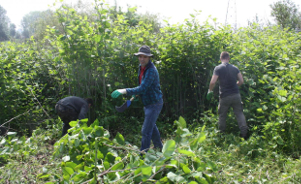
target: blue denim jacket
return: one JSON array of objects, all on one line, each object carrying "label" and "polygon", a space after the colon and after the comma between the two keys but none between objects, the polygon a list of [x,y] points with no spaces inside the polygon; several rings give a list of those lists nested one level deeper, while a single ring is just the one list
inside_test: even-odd
[{"label": "blue denim jacket", "polygon": [[[146,68],[142,77],[141,84],[138,86],[134,88],[128,88],[126,89],[127,93],[127,95],[131,96],[132,95],[140,95],[141,98],[144,105],[144,106],[156,103],[157,102],[162,99],[163,94],[162,93],[160,87],[159,73],[154,65],[150,60],[149,62],[146,66]],[[139,78],[141,67],[139,64],[138,77],[138,85],[139,83]]]}]

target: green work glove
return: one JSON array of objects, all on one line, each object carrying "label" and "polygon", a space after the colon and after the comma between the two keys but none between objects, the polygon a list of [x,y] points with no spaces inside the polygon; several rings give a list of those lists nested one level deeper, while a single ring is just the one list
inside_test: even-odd
[{"label": "green work glove", "polygon": [[122,94],[126,94],[126,89],[118,89],[116,90],[111,93],[111,97],[113,98],[117,98],[118,97]]},{"label": "green work glove", "polygon": [[132,99],[134,96],[134,100],[132,100],[136,102],[140,100],[139,99],[138,95],[132,95]]},{"label": "green work glove", "polygon": [[206,96],[207,101],[208,100],[212,100],[211,99],[213,95],[213,91],[208,90],[208,92]]}]

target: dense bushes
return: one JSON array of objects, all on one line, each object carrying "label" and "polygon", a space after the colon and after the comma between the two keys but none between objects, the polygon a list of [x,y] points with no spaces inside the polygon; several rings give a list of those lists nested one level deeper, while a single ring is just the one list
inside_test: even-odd
[{"label": "dense bushes", "polygon": [[[299,151],[300,110],[300,54],[300,34],[273,27],[260,28],[255,25],[234,31],[229,27],[216,27],[208,22],[199,23],[195,14],[182,24],[167,26],[154,33],[152,26],[141,21],[133,26],[120,12],[114,22],[110,19],[109,10],[99,3],[95,6],[97,13],[92,20],[74,10],[64,6],[57,10],[57,15],[62,27],[47,27],[47,37],[37,43],[33,39],[23,44],[19,44],[7,42],[1,44],[0,50],[1,74],[1,96],[0,107],[3,111],[0,121],[0,125],[12,118],[29,110],[31,111],[10,123],[11,128],[23,132],[27,129],[35,127],[30,124],[43,124],[44,120],[55,116],[53,108],[57,100],[67,95],[74,95],[93,98],[96,104],[89,117],[92,123],[96,118],[106,128],[116,134],[118,130],[124,134],[131,132],[130,126],[125,129],[124,122],[138,121],[143,116],[142,108],[133,108],[122,114],[117,114],[114,109],[114,105],[119,105],[125,100],[120,98],[116,100],[111,99],[109,95],[114,89],[137,86],[136,76],[138,61],[133,55],[141,45],[145,44],[150,46],[154,55],[154,62],[160,73],[161,87],[164,94],[164,108],[161,116],[158,121],[165,122],[163,126],[168,128],[169,132],[173,132],[172,121],[181,115],[195,124],[204,124],[204,115],[211,113],[215,114],[218,101],[218,92],[215,88],[215,99],[209,102],[204,99],[213,69],[218,63],[220,51],[228,50],[231,55],[231,62],[239,67],[245,79],[245,83],[241,88],[245,114],[250,127],[270,141],[272,146],[288,153]],[[133,107],[138,106],[143,104],[134,104]],[[133,13],[136,9],[130,9]]]}]

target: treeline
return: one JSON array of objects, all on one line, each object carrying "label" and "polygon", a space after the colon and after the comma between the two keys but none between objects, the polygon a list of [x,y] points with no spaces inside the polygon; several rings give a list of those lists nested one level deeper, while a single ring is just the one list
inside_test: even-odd
[{"label": "treeline", "polygon": [[[10,18],[6,15],[7,11],[0,5],[0,41],[6,41],[10,40],[17,41],[24,41],[34,35],[35,40],[41,40],[45,35],[45,27],[47,26],[60,28],[62,26],[58,20],[55,11],[49,9],[45,11],[36,11],[30,12],[23,17],[20,23],[21,26],[18,30],[17,27],[14,23],[11,23]],[[281,28],[288,28],[299,32],[301,29],[301,13],[298,5],[297,5],[291,0],[280,0],[270,5],[271,11],[271,16],[274,18],[277,25],[281,26]],[[152,29],[158,32],[162,25],[158,15],[148,13],[142,14],[138,14],[130,10],[136,9],[136,7],[128,6],[127,11],[124,12],[120,6],[119,7],[115,0],[115,5],[108,7],[108,18],[112,20],[116,20],[119,15],[123,15],[128,22],[132,25],[137,25],[139,21],[152,24],[153,25]],[[84,3],[80,0],[79,0],[73,5],[67,4],[63,2],[65,6],[75,9],[78,13],[82,15],[86,15],[90,21],[94,19],[95,10],[93,6],[89,3]],[[271,21],[263,23],[260,17],[256,16],[254,20],[248,22],[252,23],[253,21],[261,24],[261,26],[268,25],[272,25]]]},{"label": "treeline", "polygon": [[[132,128],[140,125],[143,114],[141,101],[122,114],[118,114],[115,110],[115,106],[123,103],[125,99],[112,100],[110,93],[115,89],[137,86],[137,75],[138,59],[133,55],[141,45],[149,45],[154,53],[154,62],[159,71],[164,99],[164,107],[158,122],[159,129],[165,134],[174,132],[173,121],[181,115],[187,119],[188,125],[193,127],[208,123],[213,127],[215,122],[207,121],[211,116],[215,116],[218,103],[218,88],[215,89],[215,100],[210,102],[205,100],[210,78],[214,67],[219,64],[219,55],[221,51],[228,51],[231,55],[231,62],[240,68],[246,82],[241,88],[245,114],[250,127],[253,133],[264,135],[276,149],[283,150],[288,153],[299,151],[300,132],[300,49],[301,35],[294,30],[277,26],[271,26],[263,27],[254,23],[248,27],[234,30],[229,26],[220,26],[216,27],[214,22],[208,22],[200,23],[197,19],[197,15],[193,15],[182,24],[162,26],[156,16],[137,15],[136,8],[129,7],[126,13],[115,7],[107,7],[100,1],[95,4],[94,13],[87,14],[74,8],[63,5],[53,13],[52,21],[57,22],[57,26],[48,25],[41,37],[33,36],[24,43],[8,42],[2,42],[0,49],[1,74],[0,81],[0,107],[2,111],[0,119],[0,125],[20,114],[24,114],[8,124],[11,129],[24,133],[30,133],[37,126],[47,127],[56,116],[54,112],[55,103],[60,99],[68,95],[73,95],[93,98],[95,104],[89,116],[91,123],[96,119],[114,135],[118,132],[124,134],[134,134],[141,131]],[[236,129],[230,124],[227,130],[236,133]],[[235,119],[230,116],[229,122]]]}]

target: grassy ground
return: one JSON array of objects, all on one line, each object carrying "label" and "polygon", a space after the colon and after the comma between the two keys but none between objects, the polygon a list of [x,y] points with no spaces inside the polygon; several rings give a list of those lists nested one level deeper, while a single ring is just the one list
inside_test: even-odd
[{"label": "grassy ground", "polygon": [[11,153],[3,158],[2,156],[0,171],[0,183],[12,184],[13,183],[45,183],[46,181],[50,181],[57,182],[61,176],[61,171],[60,167],[61,159],[54,159],[52,155],[54,148],[53,146],[58,138],[59,134],[59,129],[57,126],[53,126],[50,130],[43,130],[39,129],[35,131],[30,139],[25,139],[22,141],[23,138],[19,138],[11,136],[6,137],[7,142],[11,145],[11,150],[7,150],[6,153]]},{"label": "grassy ground", "polygon": [[219,136],[214,133],[208,136],[203,148],[207,159],[215,163],[218,167],[218,171],[216,174],[217,179],[216,183],[289,183],[301,183],[301,169],[300,171],[301,162],[299,159],[291,158],[290,156],[281,154],[269,148],[265,140],[259,136],[253,135],[246,141],[232,134]]},{"label": "grassy ground", "polygon": [[[205,161],[214,163],[218,169],[215,175],[216,179],[215,183],[267,183],[301,183],[301,161],[299,160],[277,152],[269,147],[266,141],[259,136],[253,135],[246,141],[237,136],[232,134],[220,135],[219,136],[213,128],[207,130],[207,137],[205,142],[203,142],[203,146],[198,152],[200,158]],[[24,154],[29,147],[34,148],[28,154],[22,155],[18,153],[13,154],[3,164],[0,169],[0,183],[48,183],[46,182],[60,183],[62,176],[62,171],[60,166],[62,159],[53,159],[52,155],[54,142],[59,139],[60,128],[55,128],[47,131],[41,130],[37,130],[30,141],[20,147]],[[133,144],[140,145],[138,141]]]}]

